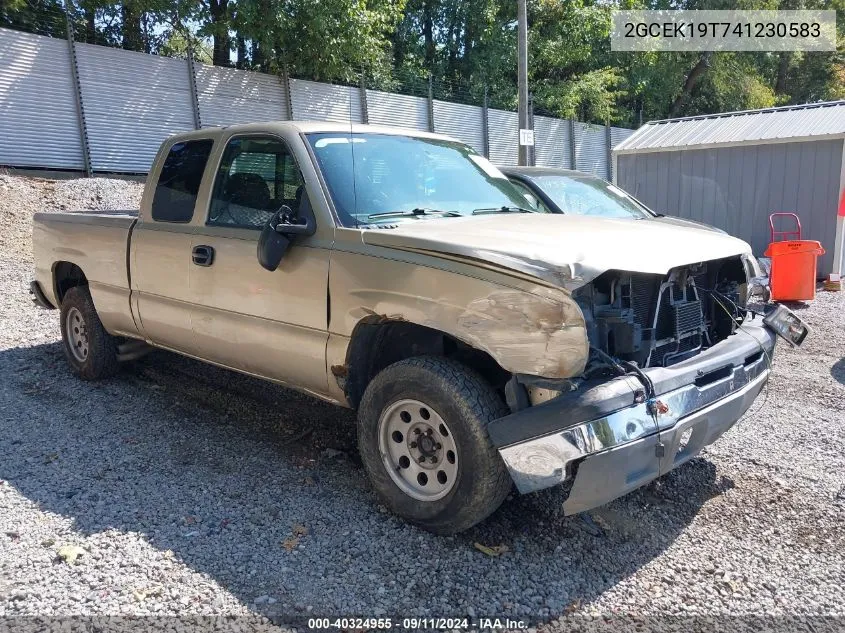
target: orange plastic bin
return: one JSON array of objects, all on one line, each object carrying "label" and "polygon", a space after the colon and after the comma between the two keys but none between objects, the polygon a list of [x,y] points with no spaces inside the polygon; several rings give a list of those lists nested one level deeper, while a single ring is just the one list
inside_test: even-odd
[{"label": "orange plastic bin", "polygon": [[808,240],[790,240],[770,243],[764,255],[771,258],[770,284],[771,290],[771,299],[775,301],[788,301],[811,300],[815,298],[815,294],[817,270],[817,257],[826,252],[818,241]]}]

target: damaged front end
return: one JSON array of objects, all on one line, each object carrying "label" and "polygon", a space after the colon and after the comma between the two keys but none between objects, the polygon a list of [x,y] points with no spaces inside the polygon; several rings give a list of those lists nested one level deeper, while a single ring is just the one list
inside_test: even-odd
[{"label": "damaged front end", "polygon": [[767,381],[775,334],[745,309],[749,278],[743,258],[738,256],[675,268],[666,275],[608,271],[573,293],[585,319],[592,354],[583,375],[579,379],[555,382],[516,376],[508,387],[508,397],[513,413],[490,424],[489,431],[518,488],[523,493],[565,483],[571,487],[564,508],[566,513],[580,512],[605,503],[644,484],[693,457],[733,425],[750,406]]},{"label": "damaged front end", "polygon": [[744,318],[747,292],[746,271],[741,258],[734,257],[675,268],[665,275],[608,271],[573,294],[585,316],[591,347],[618,359],[635,363],[641,368],[670,366],[692,357],[731,335]]}]

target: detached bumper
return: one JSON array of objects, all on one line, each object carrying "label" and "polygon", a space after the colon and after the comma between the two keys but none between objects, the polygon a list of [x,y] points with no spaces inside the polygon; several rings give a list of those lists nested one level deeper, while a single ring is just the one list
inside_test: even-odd
[{"label": "detached bumper", "polygon": [[585,383],[575,392],[565,393],[551,401],[501,418],[491,423],[488,429],[520,493],[527,493],[567,482],[571,484],[570,494],[563,507],[566,514],[581,512],[604,504],[645,484],[690,459],[728,430],[747,411],[768,380],[770,360],[776,336],[756,318],[739,332],[695,357],[672,367],[644,370],[655,386],[656,402],[645,402],[643,387],[637,379],[629,377]]}]

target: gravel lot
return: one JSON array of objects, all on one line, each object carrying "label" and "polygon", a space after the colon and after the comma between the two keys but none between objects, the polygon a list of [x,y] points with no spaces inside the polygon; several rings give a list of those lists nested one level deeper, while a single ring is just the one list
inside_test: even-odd
[{"label": "gravel lot", "polygon": [[[779,346],[769,392],[754,405],[749,415],[706,453],[657,482],[584,517],[563,517],[557,490],[511,499],[486,523],[458,537],[439,538],[404,524],[377,505],[355,453],[353,414],[272,385],[163,352],[152,353],[109,382],[88,385],[72,377],[60,349],[57,313],[34,308],[27,291],[32,262],[29,232],[32,213],[42,208],[123,208],[137,205],[141,185],[113,180],[47,181],[0,175],[0,509],[0,615],[203,614],[266,614],[283,622],[292,615],[486,616],[539,617],[559,629],[561,616],[724,616],[845,615],[845,316],[845,293],[820,293],[813,305],[797,306],[814,331],[801,351]],[[507,553],[490,558],[474,544],[507,546]]]}]

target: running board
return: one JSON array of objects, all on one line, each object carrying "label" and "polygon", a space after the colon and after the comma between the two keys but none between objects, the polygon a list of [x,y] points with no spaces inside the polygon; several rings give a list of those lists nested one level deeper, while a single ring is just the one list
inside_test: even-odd
[{"label": "running board", "polygon": [[124,362],[134,360],[144,356],[153,350],[155,348],[140,340],[128,340],[128,341],[117,346],[117,361]]}]

